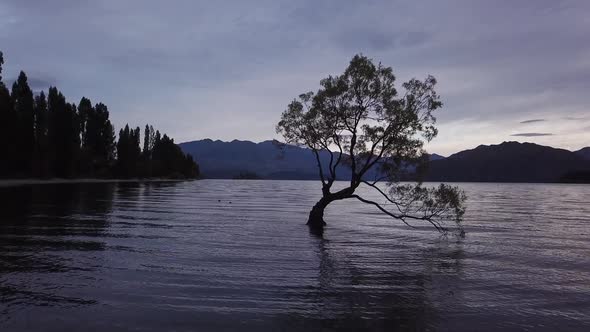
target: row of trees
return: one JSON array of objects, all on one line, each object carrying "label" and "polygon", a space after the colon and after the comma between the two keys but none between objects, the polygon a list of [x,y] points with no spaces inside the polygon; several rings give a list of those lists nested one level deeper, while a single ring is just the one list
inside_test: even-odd
[{"label": "row of trees", "polygon": [[0,149],[2,156],[0,163],[0,177],[60,177],[64,178],[79,177],[172,177],[193,178],[199,175],[198,166],[190,155],[185,155],[172,139],[147,125],[144,131],[143,150],[140,146],[140,128],[130,129],[128,125],[119,131],[119,141],[116,140],[114,127],[109,119],[109,112],[107,106],[101,103],[93,104],[88,98],[82,98],[78,105],[68,102],[62,93],[55,87],[50,87],[47,94],[43,91],[35,95],[28,84],[26,73],[21,71],[18,79],[14,82],[10,91],[3,82],[2,75],[3,55],[0,51]]}]

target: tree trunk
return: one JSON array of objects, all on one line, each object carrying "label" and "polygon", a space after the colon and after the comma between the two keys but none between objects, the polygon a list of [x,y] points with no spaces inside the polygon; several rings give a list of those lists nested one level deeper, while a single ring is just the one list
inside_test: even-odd
[{"label": "tree trunk", "polygon": [[318,229],[322,229],[326,224],[323,218],[325,209],[331,201],[324,197],[318,201],[314,206],[310,212],[309,217],[307,224],[310,228]]}]

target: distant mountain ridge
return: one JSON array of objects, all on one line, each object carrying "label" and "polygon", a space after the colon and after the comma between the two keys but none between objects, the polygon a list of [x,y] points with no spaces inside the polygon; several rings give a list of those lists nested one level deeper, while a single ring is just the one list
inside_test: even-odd
[{"label": "distant mountain ridge", "polygon": [[583,148],[574,152],[575,153],[580,156],[587,160],[590,160],[590,147],[587,147]]},{"label": "distant mountain ridge", "polygon": [[[210,178],[236,178],[243,174],[251,174],[266,179],[288,179],[299,180],[318,179],[317,164],[313,155],[310,150],[290,145],[282,145],[275,141],[265,141],[258,143],[247,141],[234,140],[230,142],[225,142],[218,140],[203,139],[203,140],[181,143],[179,145],[183,151],[198,159],[203,176]],[[329,165],[329,152],[321,152],[322,165]],[[344,176],[351,172],[341,165],[337,170],[337,174]]]},{"label": "distant mountain ridge", "polygon": [[590,161],[584,158],[576,152],[529,143],[505,142],[498,145],[480,145],[474,149],[462,151],[452,155],[442,160],[435,160],[430,163],[426,179],[431,181],[470,182],[559,182],[564,175],[573,171],[590,171]]},{"label": "distant mountain ridge", "polygon": [[[482,145],[470,150],[461,151],[446,158],[435,153],[430,156],[430,162],[426,180],[431,181],[499,182],[557,182],[568,172],[590,170],[590,159],[585,159],[590,148],[586,148],[575,152],[529,143],[505,142],[498,145]],[[179,144],[183,151],[192,155],[199,164],[203,176],[207,178],[243,178],[244,173],[254,178],[277,179],[312,180],[319,178],[315,157],[309,149],[288,145],[282,145],[275,141],[266,141],[258,143],[236,140],[229,142],[205,139]],[[351,171],[346,166],[340,165],[337,170],[338,179],[347,179]],[[329,153],[324,151],[319,156],[325,168],[329,162]],[[373,170],[366,178],[375,177],[377,171]]]}]

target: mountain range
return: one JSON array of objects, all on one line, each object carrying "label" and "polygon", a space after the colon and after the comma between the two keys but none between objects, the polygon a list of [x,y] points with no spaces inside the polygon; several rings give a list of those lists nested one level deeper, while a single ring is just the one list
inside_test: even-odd
[{"label": "mountain range", "polygon": [[585,155],[584,150],[573,152],[564,149],[560,149],[529,143],[505,142],[498,145],[481,145],[473,149],[462,151],[452,155],[447,158],[430,162],[429,169],[426,179],[432,181],[470,182],[559,182],[568,172],[581,171],[590,171],[590,159]]},{"label": "mountain range", "polygon": [[[497,145],[481,145],[473,149],[462,151],[446,157],[435,154],[430,155],[430,160],[425,177],[427,181],[476,182],[586,182],[590,169],[590,146],[574,152],[530,143],[505,142]],[[317,163],[313,154],[309,149],[290,145],[281,144],[275,141],[266,141],[258,143],[236,140],[225,142],[216,140],[206,139],[178,144],[183,151],[192,155],[199,164],[203,176],[207,178],[247,178],[307,180],[318,179]],[[346,166],[340,165],[337,170],[338,179],[346,179],[351,172]],[[325,151],[319,155],[323,166],[329,163],[330,154]],[[365,176],[372,179],[377,176],[376,170]]]},{"label": "mountain range", "polygon": [[[311,150],[290,145],[281,144],[276,141],[266,141],[258,143],[247,141],[234,140],[230,142],[215,140],[205,139],[197,141],[188,142],[179,144],[182,150],[197,159],[203,176],[209,178],[249,178],[305,180],[318,179],[317,163]],[[324,171],[328,172],[326,165],[329,164],[330,154],[324,150],[320,155],[320,160],[325,167]],[[344,179],[351,171],[342,165],[336,169],[340,179]]]},{"label": "mountain range", "polygon": [[590,147],[586,147],[574,152],[577,154],[585,159],[590,160]]}]

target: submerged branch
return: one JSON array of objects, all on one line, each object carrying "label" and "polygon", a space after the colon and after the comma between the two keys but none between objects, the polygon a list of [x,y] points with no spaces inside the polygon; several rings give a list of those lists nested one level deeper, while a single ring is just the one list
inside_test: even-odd
[{"label": "submerged branch", "polygon": [[362,202],[376,206],[376,207],[384,213],[396,219],[400,220],[405,224],[410,227],[414,228],[414,227],[405,221],[403,216],[401,215],[396,215],[390,212],[386,209],[382,207],[379,203],[369,200],[363,198],[358,195],[352,195],[351,197],[357,199]]},{"label": "submerged branch", "polygon": [[397,202],[393,200],[384,192],[377,186],[374,183],[372,184],[368,182],[363,180],[361,182],[373,188],[379,192],[386,200],[395,205],[400,212],[400,213],[404,213],[403,212],[400,207],[400,204]]},{"label": "submerged branch", "polygon": [[[413,227],[406,220],[417,220],[426,221],[436,228],[439,232],[445,233],[449,230],[441,223],[446,220],[454,220],[458,227],[460,234],[464,233],[460,223],[465,210],[464,206],[465,194],[457,188],[446,185],[441,185],[437,188],[423,188],[419,186],[401,186],[392,188],[391,195],[387,195],[383,190],[367,181],[361,182],[374,189],[391,204],[395,205],[399,213],[395,213],[388,210],[380,204],[376,202],[362,197],[358,195],[350,195],[362,202],[373,205],[387,215],[403,222],[408,226]],[[393,199],[394,194],[398,196],[399,200]]]}]

